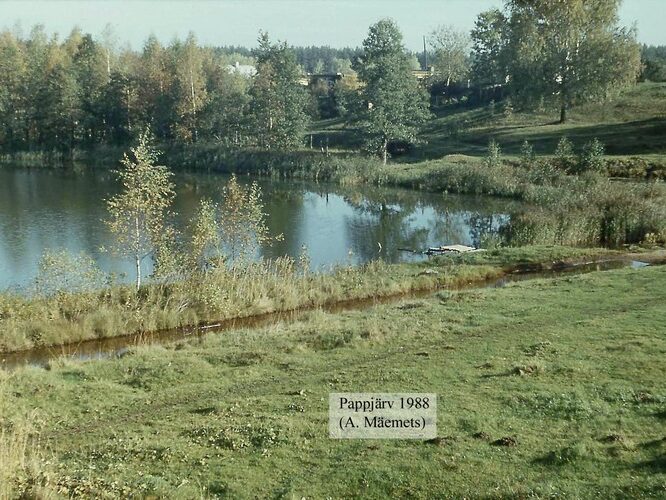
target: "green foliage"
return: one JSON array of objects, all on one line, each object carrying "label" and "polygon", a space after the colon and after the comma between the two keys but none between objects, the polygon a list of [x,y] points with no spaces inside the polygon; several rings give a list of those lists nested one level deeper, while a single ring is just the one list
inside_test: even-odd
[{"label": "green foliage", "polygon": [[541,186],[555,184],[559,179],[560,181],[563,174],[550,160],[538,160],[536,161],[532,161],[529,165],[527,178],[530,183]]},{"label": "green foliage", "polygon": [[533,164],[535,160],[535,155],[533,146],[526,139],[522,144],[520,150],[520,163],[522,167],[526,168],[530,168]]},{"label": "green foliage", "polygon": [[294,55],[285,42],[272,44],[266,32],[259,37],[259,47],[256,53],[257,61],[257,73],[248,92],[251,98],[249,109],[250,132],[259,146],[263,148],[285,150],[298,148],[302,143],[308,120],[305,110],[307,106],[307,94],[298,82],[300,71]]},{"label": "green foliage", "polygon": [[507,19],[498,8],[480,13],[477,17],[474,28],[471,33],[473,45],[472,70],[472,76],[477,83],[482,85],[499,84],[505,83],[506,71],[506,63],[503,59],[506,53],[505,47],[507,43]]},{"label": "green foliage", "polygon": [[205,270],[212,266],[218,267],[226,262],[247,263],[256,253],[258,248],[280,240],[282,236],[271,236],[267,227],[261,191],[256,181],[247,187],[238,184],[237,176],[233,175],[222,191],[222,204],[217,204],[208,199],[201,200],[195,217],[192,222],[191,249],[189,253],[193,260],[192,264],[195,269]]},{"label": "green foliage", "polygon": [[7,31],[0,33],[0,121],[3,125],[0,129],[0,142],[7,147],[18,149],[23,146],[24,118],[16,110],[25,108],[25,100],[27,96],[22,93],[26,91],[22,86],[26,79],[28,61],[20,43]]},{"label": "green foliage", "polygon": [[35,290],[38,295],[48,296],[58,294],[80,293],[98,290],[104,286],[105,282],[103,273],[92,258],[84,254],[73,255],[66,251],[48,251],[41,257],[38,274],[35,280]]},{"label": "green foliage", "polygon": [[594,172],[599,173],[603,171],[605,165],[603,155],[604,157],[604,145],[596,138],[595,138],[583,146],[579,162],[579,172]]},{"label": "green foliage", "polygon": [[514,108],[513,103],[510,97],[507,97],[503,102],[503,118],[507,121],[511,121],[514,115]]},{"label": "green foliage", "polygon": [[641,51],[641,59],[642,69],[640,79],[641,81],[660,82],[666,81],[666,46],[662,45],[658,46],[652,46],[643,45]]},{"label": "green foliage", "polygon": [[262,199],[261,189],[255,181],[248,187],[241,186],[233,175],[223,190],[223,200],[220,210],[220,226],[224,245],[228,250],[232,260],[245,260],[249,258],[263,245],[271,243],[275,240],[281,240],[281,236],[271,237],[266,222],[266,216]]},{"label": "green foliage", "polygon": [[107,224],[116,239],[115,252],[121,255],[132,257],[136,265],[136,284],[138,289],[141,283],[141,262],[148,256],[154,256],[157,271],[163,273],[171,271],[172,257],[170,249],[174,232],[167,224],[168,211],[175,195],[171,172],[164,166],[156,165],[158,154],[152,145],[150,133],[146,131],[140,136],[137,146],[132,148],[129,155],[125,155],[122,161],[122,168],[115,172],[122,186],[122,192],[107,201],[109,216]]},{"label": "green foliage", "polygon": [[470,69],[469,54],[470,39],[467,33],[455,30],[452,26],[440,25],[430,33],[428,38],[430,46],[434,53],[434,59],[433,63],[435,71],[436,77],[442,81],[448,86],[453,82],[461,81],[467,77]]},{"label": "green foliage", "polygon": [[[66,39],[48,38],[42,28],[35,28],[25,39],[7,30],[0,33],[0,88],[1,146],[4,151],[36,150],[51,151],[71,158],[74,149],[107,144],[127,145],[133,141],[146,126],[151,126],[158,139],[186,143],[202,140],[222,140],[237,146],[247,138],[245,119],[247,110],[249,78],[229,71],[227,56],[200,45],[191,33],[184,41],[175,40],[165,48],[154,36],[148,38],[141,52],[117,50],[109,32],[99,39],[75,29]],[[243,62],[253,66],[254,60],[245,58]]]},{"label": "green foliage", "polygon": [[557,166],[564,172],[571,172],[575,169],[577,160],[574,151],[572,142],[564,135],[558,142],[554,153]]},{"label": "green foliage", "polygon": [[495,140],[491,140],[488,145],[487,149],[487,153],[484,159],[484,165],[489,168],[495,168],[501,165],[502,161],[501,156],[501,149],[499,145]]},{"label": "green foliage", "polygon": [[194,142],[198,140],[199,114],[208,101],[206,86],[206,75],[203,68],[203,52],[197,44],[194,34],[190,33],[184,43],[177,42],[173,48],[174,67],[173,96],[173,111],[175,115],[175,119],[172,124],[172,135],[178,140],[185,142]]},{"label": "green foliage", "polygon": [[221,241],[218,218],[218,206],[211,200],[203,198],[199,203],[195,216],[190,222],[190,242],[189,265],[193,269],[206,272],[210,265],[217,266],[224,265],[224,262],[218,262],[219,259],[223,257],[223,251],[221,247]]},{"label": "green foliage", "polygon": [[332,90],[332,95],[335,105],[337,115],[349,121],[354,118],[354,113],[362,106],[361,97],[352,80],[348,78],[344,78],[336,82]]},{"label": "green foliage", "polygon": [[402,43],[402,35],[396,24],[392,20],[384,19],[371,26],[367,37],[363,42],[364,55],[357,68],[359,80],[365,85],[362,90],[363,106],[358,113],[359,125],[366,139],[368,149],[379,154],[385,164],[388,156],[388,146],[391,141],[401,141],[414,142],[421,126],[429,116],[427,96],[424,90],[420,88],[411,74],[409,60]]},{"label": "green foliage", "polygon": [[509,0],[508,5],[508,23],[506,28],[495,35],[494,40],[504,38],[500,45],[505,53],[499,60],[504,62],[507,73],[511,75],[511,86],[522,102],[534,105],[542,98],[554,100],[560,110],[560,122],[565,122],[568,108],[572,105],[592,100],[603,99],[636,81],[640,68],[640,54],[634,31],[626,28],[619,27],[617,14],[619,3],[615,0],[567,0],[556,2],[541,0],[526,2],[519,0]]}]

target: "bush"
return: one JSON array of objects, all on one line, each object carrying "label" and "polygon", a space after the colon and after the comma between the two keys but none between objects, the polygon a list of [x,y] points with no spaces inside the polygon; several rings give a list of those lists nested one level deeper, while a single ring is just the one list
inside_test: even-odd
[{"label": "bush", "polygon": [[501,165],[501,150],[499,145],[495,140],[490,140],[487,150],[487,154],[484,160],[484,165],[488,168],[492,168],[497,167]]},{"label": "bush", "polygon": [[555,152],[555,159],[557,167],[566,172],[572,172],[576,167],[576,158],[574,154],[573,144],[571,142],[565,135],[558,142]]},{"label": "bush", "polygon": [[643,178],[645,179],[666,180],[666,160],[658,158],[648,160],[644,158],[636,157],[630,157],[628,158],[606,158],[605,165],[609,175],[613,177]]},{"label": "bush", "polygon": [[527,174],[527,180],[531,183],[540,186],[551,185],[557,182],[563,175],[549,160],[538,160],[531,163],[531,164]]},{"label": "bush", "polygon": [[604,161],[603,157],[604,153],[604,146],[596,137],[592,140],[584,145],[581,153],[577,170],[577,173],[588,172],[596,172],[598,173],[602,171],[604,167]]},{"label": "bush", "polygon": [[526,140],[521,144],[520,155],[520,165],[525,168],[530,168],[535,160],[535,155],[534,150],[531,144]]},{"label": "bush", "polygon": [[97,265],[93,258],[84,254],[74,255],[64,250],[54,251],[47,250],[40,260],[38,275],[35,280],[35,292],[40,295],[50,296],[60,293],[76,293],[93,291],[101,288],[104,282],[104,275]]}]

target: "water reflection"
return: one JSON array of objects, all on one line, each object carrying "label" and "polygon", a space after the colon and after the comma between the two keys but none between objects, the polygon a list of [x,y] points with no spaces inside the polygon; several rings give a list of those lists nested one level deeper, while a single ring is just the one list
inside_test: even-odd
[{"label": "water reflection", "polygon": [[[392,262],[419,257],[397,250],[401,248],[421,249],[435,245],[457,243],[478,246],[484,234],[495,232],[518,207],[515,203],[499,201],[481,197],[446,196],[405,190],[363,187],[347,188],[303,182],[261,179],[270,233],[284,235],[284,240],[261,249],[260,254],[269,258],[284,255],[298,256],[303,246],[307,247],[313,268],[319,268],[348,263],[359,264],[379,257]],[[132,264],[101,251],[112,239],[102,221],[106,215],[104,201],[117,192],[119,187],[108,171],[81,168],[74,170],[18,169],[0,168],[0,289],[25,286],[34,279],[40,257],[46,249],[66,249],[75,253],[84,252],[92,256],[104,271],[131,277]],[[175,207],[178,217],[175,223],[182,228],[194,215],[198,201],[204,196],[219,200],[228,176],[202,173],[181,173],[176,176],[177,192]],[[250,183],[252,178],[240,177],[240,183]]]}]

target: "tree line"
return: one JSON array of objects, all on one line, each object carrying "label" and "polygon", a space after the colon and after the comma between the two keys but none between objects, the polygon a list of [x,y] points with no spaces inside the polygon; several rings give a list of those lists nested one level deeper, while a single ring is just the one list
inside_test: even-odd
[{"label": "tree line", "polygon": [[[199,45],[193,33],[164,47],[154,36],[149,37],[140,51],[118,49],[111,33],[98,39],[75,28],[65,40],[48,34],[38,25],[25,37],[11,31],[0,32],[0,143],[3,151],[51,151],[70,154],[77,148],[83,149],[102,144],[125,146],[149,128],[158,142],[179,144],[210,142],[236,147],[288,150],[300,148],[309,121],[316,115],[316,89],[303,85],[304,69],[298,61],[298,55],[328,56],[326,68],[318,58],[313,70],[325,72],[330,69],[355,73],[361,58],[356,55],[353,70],[351,61],[343,56],[370,50],[369,45],[361,49],[318,52],[315,48],[295,49],[282,42],[273,42],[265,32],[260,34],[257,47],[250,54],[238,48],[213,48]],[[395,39],[391,56],[380,64],[379,71],[389,73],[398,67],[397,77],[411,93],[423,95],[409,75],[411,63],[397,26],[392,23]],[[347,89],[346,105],[357,120],[371,103],[354,89]],[[362,66],[372,66],[373,56],[364,57]],[[383,109],[378,98],[373,97],[377,114]]]},{"label": "tree line", "polygon": [[[25,38],[8,31],[0,33],[0,139],[4,151],[29,150],[49,150],[65,152],[98,144],[125,145],[149,126],[160,141],[193,142],[203,140],[235,143],[257,140],[249,136],[255,128],[248,125],[256,108],[250,109],[251,87],[261,85],[263,77],[252,80],[228,67],[240,58],[198,44],[193,34],[164,46],[153,35],[147,39],[141,51],[116,50],[112,38],[98,39],[77,29],[63,40],[47,35],[39,25]],[[269,78],[277,78],[286,73],[290,79],[299,73],[294,57],[281,58],[286,48],[263,39],[253,54],[252,63],[267,69],[272,60],[276,65]]]},{"label": "tree line", "polygon": [[[643,65],[635,31],[618,25],[619,0],[506,0],[504,8],[481,12],[470,34],[441,25],[427,36],[427,51],[418,55],[405,49],[398,25],[389,19],[373,24],[360,48],[291,47],[285,42],[273,42],[262,32],[257,49],[200,46],[193,34],[164,46],[152,35],[139,51],[121,48],[108,30],[99,38],[75,29],[64,39],[47,35],[42,27],[36,27],[26,36],[7,30],[0,34],[0,145],[4,152],[33,150],[67,152],[100,144],[126,145],[149,126],[158,141],[168,143],[212,142],[232,147],[291,149],[301,147],[309,119],[316,118],[320,98],[335,100],[334,110],[361,129],[369,149],[386,159],[388,144],[394,141],[416,141],[419,128],[429,117],[426,89],[415,80],[412,70],[434,66],[427,85],[431,92],[451,96],[456,86],[476,89],[509,98],[517,108],[557,108],[561,122],[566,120],[568,107],[590,100],[605,99],[636,80],[649,57],[653,75],[659,72],[660,50],[643,48]],[[336,73],[355,74],[358,83],[335,82],[332,88],[302,84],[306,73]]]}]

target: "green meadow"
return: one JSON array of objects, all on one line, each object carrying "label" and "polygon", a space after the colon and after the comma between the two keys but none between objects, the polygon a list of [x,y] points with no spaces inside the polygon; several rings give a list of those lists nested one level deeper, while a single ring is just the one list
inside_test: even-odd
[{"label": "green meadow", "polygon": [[[313,310],[294,323],[280,323],[258,330],[231,331],[160,346],[133,348],[117,359],[86,362],[55,361],[45,368],[25,368],[2,374],[2,428],[18,430],[12,439],[26,445],[23,455],[3,441],[0,456],[6,457],[0,472],[5,495],[44,496],[210,498],[436,498],[652,498],[666,495],[666,405],[665,378],[666,268],[656,266],[525,281],[498,288],[440,291],[427,297],[334,314]],[[328,392],[362,391],[436,392],[438,396],[438,438],[430,442],[390,440],[330,440],[327,434]]]},{"label": "green meadow", "polygon": [[[590,103],[572,108],[567,123],[560,124],[551,110],[540,110],[521,111],[505,100],[497,103],[471,106],[464,103],[445,104],[435,108],[433,118],[425,124],[421,140],[408,154],[394,157],[396,161],[417,164],[424,161],[451,158],[473,164],[485,155],[490,140],[497,141],[507,160],[518,160],[523,142],[528,141],[538,156],[547,158],[553,155],[560,139],[565,136],[579,149],[586,143],[596,138],[605,146],[605,160],[609,175],[621,177],[645,177],[648,171],[662,178],[666,176],[666,149],[663,138],[666,121],[666,83],[642,83],[624,91],[610,102]],[[342,119],[330,119],[314,123],[311,131],[315,144],[328,140],[332,151],[353,151],[361,146],[359,133],[352,124],[346,124]]]}]

